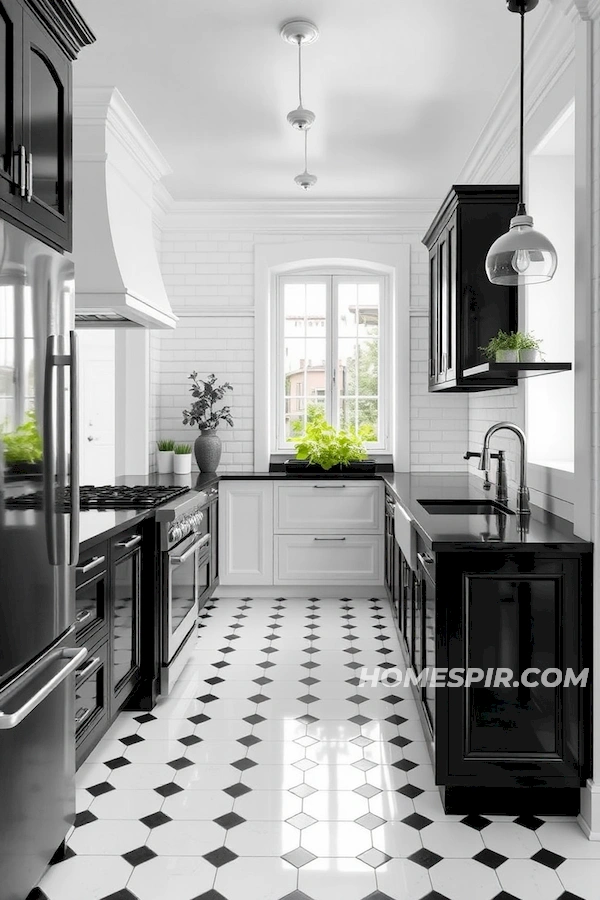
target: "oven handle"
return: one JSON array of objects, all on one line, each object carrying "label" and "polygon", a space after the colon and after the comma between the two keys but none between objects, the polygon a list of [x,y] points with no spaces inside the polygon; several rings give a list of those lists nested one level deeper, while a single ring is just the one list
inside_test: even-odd
[{"label": "oven handle", "polygon": [[180,556],[169,556],[170,562],[177,565],[183,563],[201,547],[209,543],[210,539],[210,534],[206,534],[196,541]]}]

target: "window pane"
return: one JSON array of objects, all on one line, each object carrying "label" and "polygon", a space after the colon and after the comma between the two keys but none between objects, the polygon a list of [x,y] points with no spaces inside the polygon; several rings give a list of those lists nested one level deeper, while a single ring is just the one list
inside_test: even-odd
[{"label": "window pane", "polygon": [[357,367],[358,385],[357,394],[360,396],[377,396],[379,391],[379,342],[376,340],[360,340],[358,346],[358,363]]},{"label": "window pane", "polygon": [[347,430],[347,429],[356,430],[356,415],[357,403],[354,398],[341,398],[340,403],[340,421],[339,428]]},{"label": "window pane", "polygon": [[356,284],[340,284],[338,288],[338,333],[340,338],[357,336],[357,323],[358,293]]},{"label": "window pane", "polygon": [[369,441],[376,441],[380,438],[379,434],[378,415],[378,401],[375,399],[360,399],[357,404],[358,408],[358,428],[365,428],[364,440]]}]

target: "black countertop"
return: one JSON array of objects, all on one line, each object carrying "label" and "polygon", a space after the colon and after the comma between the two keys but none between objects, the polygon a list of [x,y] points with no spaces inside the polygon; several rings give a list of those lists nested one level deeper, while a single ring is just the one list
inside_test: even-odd
[{"label": "black countertop", "polygon": [[[501,549],[530,550],[543,549],[579,552],[593,548],[590,543],[574,535],[571,523],[532,506],[532,515],[523,519],[515,515],[430,515],[419,503],[419,499],[469,499],[490,500],[494,497],[483,491],[480,480],[466,474],[455,473],[421,474],[382,472],[367,477],[371,479],[383,480],[397,501],[412,520],[417,531],[428,548],[435,551],[485,550]],[[117,484],[135,485],[139,484],[187,486],[194,490],[203,490],[221,480],[291,480],[283,471],[269,472],[233,472],[214,474],[168,475],[122,476],[116,479]],[[80,530],[82,546],[102,537],[107,537],[154,514],[152,510],[96,511],[82,511]],[[515,508],[514,497],[508,506]]]}]

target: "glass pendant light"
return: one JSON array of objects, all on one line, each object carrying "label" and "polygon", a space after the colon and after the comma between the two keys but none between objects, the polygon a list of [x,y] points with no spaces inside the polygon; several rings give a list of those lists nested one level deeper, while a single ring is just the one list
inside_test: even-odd
[{"label": "glass pendant light", "polygon": [[519,128],[520,168],[519,199],[516,215],[511,219],[509,231],[497,239],[488,252],[485,265],[489,280],[495,284],[514,286],[538,283],[550,280],[557,269],[557,256],[555,248],[547,237],[533,228],[533,218],[527,214],[524,198],[524,67],[525,45],[525,14],[535,8],[540,0],[506,0],[509,11],[519,13],[521,18],[520,87],[520,119]]},{"label": "glass pendant light", "polygon": [[294,178],[295,183],[306,192],[317,183],[317,177],[309,173],[307,167],[307,140],[308,132],[314,123],[316,114],[303,106],[302,85],[302,45],[312,43],[318,39],[319,35],[318,29],[313,23],[306,20],[293,20],[285,23],[281,28],[280,33],[283,40],[289,43],[297,45],[298,49],[298,107],[287,114],[287,121],[292,127],[304,134],[304,171]]},{"label": "glass pendant light", "polygon": [[300,174],[296,176],[294,180],[297,185],[306,191],[316,184],[317,180],[317,177],[309,173],[307,169],[307,147],[308,131],[304,130],[304,163],[305,161],[304,171]]}]

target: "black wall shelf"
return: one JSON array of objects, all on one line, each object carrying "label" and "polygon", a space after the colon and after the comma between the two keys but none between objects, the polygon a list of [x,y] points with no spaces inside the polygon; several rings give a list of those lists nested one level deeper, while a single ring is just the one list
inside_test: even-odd
[{"label": "black wall shelf", "polygon": [[572,371],[572,364],[568,362],[534,362],[530,363],[520,362],[487,362],[480,365],[463,370],[463,378],[467,379],[471,377],[479,379],[489,378],[496,381],[500,379],[522,378],[568,371]]}]

